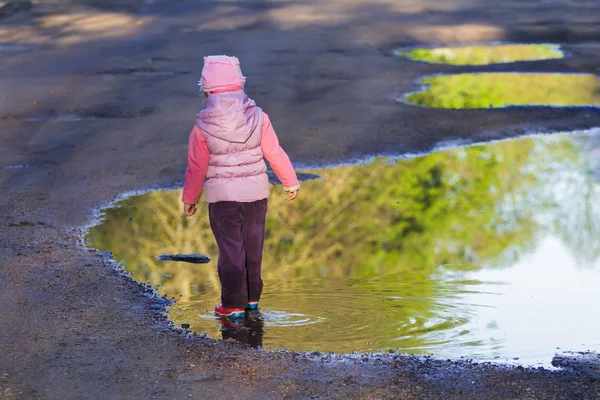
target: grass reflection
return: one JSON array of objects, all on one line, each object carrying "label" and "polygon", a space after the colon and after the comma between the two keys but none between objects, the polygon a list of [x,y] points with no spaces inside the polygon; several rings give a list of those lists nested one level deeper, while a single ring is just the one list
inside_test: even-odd
[{"label": "grass reflection", "polygon": [[405,98],[408,102],[418,105],[434,108],[469,109],[495,108],[510,106],[600,106],[600,80],[597,76],[589,74],[558,74],[536,73],[479,73],[436,76],[422,79],[422,83],[428,86],[421,91],[409,94]]},{"label": "grass reflection", "polygon": [[417,49],[405,51],[396,51],[397,55],[405,56],[412,60],[433,63],[438,63],[456,65],[483,65],[516,62],[517,61],[528,61],[552,59],[556,59],[564,57],[564,53],[556,45],[544,44],[517,44],[513,45],[486,45],[455,47],[448,47],[425,49]]},{"label": "grass reflection", "polygon": [[[270,203],[265,246],[264,275],[266,291],[262,304],[265,311],[266,347],[287,347],[299,350],[358,351],[397,347],[409,352],[434,352],[445,346],[484,346],[483,338],[470,336],[461,328],[472,318],[475,305],[457,303],[455,299],[478,282],[445,280],[444,271],[466,272],[487,268],[509,268],[534,249],[542,236],[557,235],[578,255],[583,266],[600,258],[600,187],[585,174],[579,141],[563,136],[513,141],[458,149],[394,163],[382,159],[365,166],[348,166],[316,171],[323,179],[306,182],[298,202],[287,203],[277,187]],[[156,254],[202,253],[216,260],[217,248],[209,227],[206,204],[200,202],[198,218],[188,219],[181,214],[180,190],[133,197],[106,211],[106,220],[87,235],[92,247],[110,251],[127,266],[136,280],[161,285],[160,292],[177,298],[172,317],[176,322],[190,322],[193,329],[219,337],[220,331],[215,320],[206,318],[219,296],[219,285],[214,262],[204,266],[157,261]]]}]

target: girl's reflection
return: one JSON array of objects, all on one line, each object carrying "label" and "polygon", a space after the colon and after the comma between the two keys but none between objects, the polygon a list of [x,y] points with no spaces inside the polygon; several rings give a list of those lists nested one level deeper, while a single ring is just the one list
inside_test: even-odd
[{"label": "girl's reflection", "polygon": [[222,317],[218,318],[222,325],[221,331],[223,340],[235,340],[241,343],[247,344],[254,348],[262,347],[263,341],[263,333],[264,322],[262,317],[259,312],[246,312],[244,320],[231,320],[226,317]]}]

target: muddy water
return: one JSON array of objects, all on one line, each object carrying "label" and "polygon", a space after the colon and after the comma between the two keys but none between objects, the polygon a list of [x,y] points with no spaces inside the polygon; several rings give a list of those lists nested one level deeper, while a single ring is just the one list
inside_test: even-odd
[{"label": "muddy water", "polygon": [[[280,187],[274,186],[267,227],[264,269],[265,289],[259,314],[249,314],[244,327],[225,326],[211,314],[221,291],[215,269],[218,252],[209,228],[206,206],[201,205],[197,217],[188,220],[181,215],[180,191],[160,192],[129,198],[106,212],[106,220],[89,232],[90,246],[114,253],[138,281],[159,285],[159,291],[177,300],[169,314],[177,324],[190,324],[190,329],[218,338],[234,339],[270,349],[283,348],[307,351],[359,352],[394,349],[410,353],[429,353],[452,358],[464,356],[484,360],[505,360],[548,364],[555,353],[564,350],[600,350],[600,290],[600,175],[596,161],[600,145],[600,136],[564,135],[532,138],[446,151],[395,163],[383,159],[363,166],[347,166],[310,172],[320,174],[322,179],[304,183],[301,198],[292,204],[283,200]],[[203,254],[214,260],[206,265],[157,260],[157,254]]]},{"label": "muddy water", "polygon": [[573,107],[600,106],[600,78],[594,75],[588,74],[521,73],[477,73],[473,74],[459,74],[428,77],[421,80],[425,87],[421,90],[407,95],[403,99],[409,103],[433,108],[472,109],[498,108],[510,106],[544,106]]},{"label": "muddy water", "polygon": [[520,61],[531,61],[564,58],[564,54],[557,45],[547,44],[514,44],[510,45],[487,45],[414,49],[405,51],[400,50],[395,53],[400,56],[405,56],[412,60],[432,63],[436,63],[456,65],[484,65],[515,62]]}]

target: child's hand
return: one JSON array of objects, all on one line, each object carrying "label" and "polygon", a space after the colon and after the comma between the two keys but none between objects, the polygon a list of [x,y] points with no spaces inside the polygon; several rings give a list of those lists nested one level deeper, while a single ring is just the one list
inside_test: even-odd
[{"label": "child's hand", "polygon": [[190,217],[194,215],[196,211],[196,205],[194,204],[184,204],[184,212],[187,217]]},{"label": "child's hand", "polygon": [[296,191],[292,191],[286,192],[288,202],[289,201],[296,199],[299,193],[299,190],[294,190]]}]

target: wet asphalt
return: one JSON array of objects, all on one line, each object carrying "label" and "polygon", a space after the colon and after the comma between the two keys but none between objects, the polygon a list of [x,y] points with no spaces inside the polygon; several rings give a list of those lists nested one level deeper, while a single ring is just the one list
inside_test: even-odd
[{"label": "wet asphalt", "polygon": [[[42,0],[35,3],[5,0],[0,7],[0,106],[0,399],[96,399],[163,398],[303,399],[307,398],[406,399],[593,399],[600,398],[597,357],[589,355],[556,362],[565,368],[553,370],[470,363],[466,361],[389,354],[343,356],[266,351],[192,335],[169,325],[163,313],[165,303],[111,267],[105,256],[86,249],[80,241],[85,227],[98,221],[96,210],[126,192],[182,185],[188,135],[201,102],[195,87],[204,54],[237,54],[248,79],[247,91],[270,116],[284,146],[297,166],[316,166],[362,159],[372,156],[426,152],[444,144],[487,141],[534,133],[568,132],[600,126],[600,113],[595,109],[518,108],[498,110],[431,110],[394,102],[398,94],[417,90],[417,78],[436,73],[485,71],[600,72],[599,10],[593,2],[449,1],[243,1],[84,1],[58,2]],[[421,45],[493,41],[559,42],[569,55],[566,59],[479,67],[452,67],[411,62],[391,55],[394,48]]]}]

